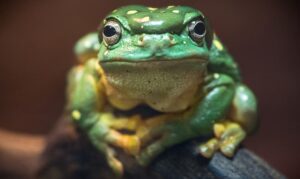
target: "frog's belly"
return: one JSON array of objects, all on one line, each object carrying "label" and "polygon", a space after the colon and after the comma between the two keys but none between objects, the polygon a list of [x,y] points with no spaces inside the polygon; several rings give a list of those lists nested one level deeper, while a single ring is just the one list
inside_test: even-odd
[{"label": "frog's belly", "polygon": [[129,109],[134,107],[139,104],[146,104],[159,111],[166,112],[174,112],[184,110],[193,103],[197,92],[201,86],[206,70],[206,63],[201,60],[197,60],[187,59],[189,60],[171,61],[161,61],[135,62],[106,62],[101,64],[104,75],[103,82],[106,89],[106,94],[111,104],[120,109]]}]

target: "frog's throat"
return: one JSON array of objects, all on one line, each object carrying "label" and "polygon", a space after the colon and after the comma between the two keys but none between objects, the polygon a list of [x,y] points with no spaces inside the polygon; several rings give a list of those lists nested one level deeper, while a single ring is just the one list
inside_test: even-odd
[{"label": "frog's throat", "polygon": [[185,59],[183,60],[158,60],[137,62],[123,61],[118,61],[104,62],[100,63],[102,76],[101,81],[104,85],[109,102],[114,106],[120,109],[127,110],[132,108],[140,104],[146,104],[156,110],[163,112],[175,112],[184,110],[190,106],[191,106],[194,101],[196,94],[200,88],[206,73],[207,60],[203,59]]}]

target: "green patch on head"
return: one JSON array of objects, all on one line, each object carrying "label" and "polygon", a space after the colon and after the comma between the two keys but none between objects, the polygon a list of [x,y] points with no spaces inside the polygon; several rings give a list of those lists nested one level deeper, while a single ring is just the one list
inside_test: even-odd
[{"label": "green patch on head", "polygon": [[128,30],[135,34],[144,33],[157,33],[155,34],[170,32],[175,33],[180,33],[185,26],[184,25],[191,20],[199,16],[203,17],[203,14],[199,11],[190,7],[182,6],[169,6],[165,8],[157,8],[142,6],[134,5],[130,5],[132,6],[127,6],[117,9],[107,16],[106,19],[112,19],[110,18],[116,19]]}]

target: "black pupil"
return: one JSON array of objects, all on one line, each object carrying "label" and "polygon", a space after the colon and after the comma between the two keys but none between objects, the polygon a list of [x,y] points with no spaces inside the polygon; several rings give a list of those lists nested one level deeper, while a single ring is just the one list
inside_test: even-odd
[{"label": "black pupil", "polygon": [[195,25],[194,30],[194,32],[199,35],[203,35],[205,32],[205,26],[203,22],[199,22]]},{"label": "black pupil", "polygon": [[115,28],[113,26],[109,25],[105,26],[103,30],[103,34],[107,37],[111,37],[117,33]]}]

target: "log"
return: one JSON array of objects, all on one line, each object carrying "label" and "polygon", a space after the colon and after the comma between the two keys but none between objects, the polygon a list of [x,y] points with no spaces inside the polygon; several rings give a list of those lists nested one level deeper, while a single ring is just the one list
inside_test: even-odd
[{"label": "log", "polygon": [[0,178],[10,178],[8,179],[17,178],[32,178],[36,171],[38,167],[39,159],[44,150],[45,146],[45,137],[37,135],[32,135],[13,132],[1,129],[0,132]]},{"label": "log", "polygon": [[[93,146],[84,134],[71,123],[69,119],[63,119],[46,139],[41,136],[32,136],[12,133],[0,130],[0,178],[7,179],[19,178],[28,179],[36,178],[47,179],[112,179],[116,178],[107,165],[104,158]],[[244,148],[239,149],[233,158],[228,158],[220,153],[215,154],[211,160],[207,159],[200,156],[196,149],[197,146],[202,139],[196,139],[175,146],[169,149],[159,156],[149,167],[145,168],[138,165],[133,157],[127,155],[121,151],[118,151],[118,157],[124,164],[125,172],[123,179],[211,179],[219,178],[230,179],[249,179],[253,178],[274,179],[286,178],[257,156],[250,151]]]}]

